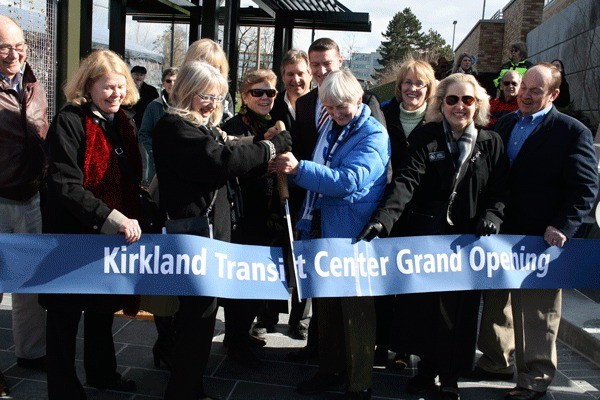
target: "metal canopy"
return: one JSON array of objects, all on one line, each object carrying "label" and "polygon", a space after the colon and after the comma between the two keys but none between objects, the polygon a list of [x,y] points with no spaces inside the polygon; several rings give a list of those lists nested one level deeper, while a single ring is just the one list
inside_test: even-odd
[{"label": "metal canopy", "polygon": [[[252,7],[240,8],[239,13],[238,26],[253,26],[274,27],[276,18],[284,19],[288,28],[370,32],[371,26],[368,13],[359,13],[351,11],[337,0],[252,0],[259,8]],[[190,9],[200,13],[203,6],[196,6],[189,1],[181,0],[127,0],[127,14],[132,16],[137,22],[176,23],[190,23]],[[222,6],[218,11],[219,24],[225,24],[226,14]]]}]

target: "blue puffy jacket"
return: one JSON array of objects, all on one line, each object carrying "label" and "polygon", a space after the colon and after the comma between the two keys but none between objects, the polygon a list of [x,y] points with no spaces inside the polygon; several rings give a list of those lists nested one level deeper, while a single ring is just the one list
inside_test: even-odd
[{"label": "blue puffy jacket", "polygon": [[322,194],[320,204],[322,220],[322,238],[355,238],[368,221],[377,207],[386,185],[387,168],[391,152],[390,142],[386,129],[372,117],[368,106],[364,106],[362,111],[349,124],[355,124],[344,141],[336,149],[328,166],[305,160],[300,161],[297,175],[292,178],[294,183],[308,190]]}]

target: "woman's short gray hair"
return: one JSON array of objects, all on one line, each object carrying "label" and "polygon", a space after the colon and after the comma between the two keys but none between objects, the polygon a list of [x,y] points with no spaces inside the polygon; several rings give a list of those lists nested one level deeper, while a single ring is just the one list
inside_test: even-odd
[{"label": "woman's short gray hair", "polygon": [[359,82],[349,70],[331,71],[321,85],[318,91],[320,100],[323,104],[328,103],[337,104],[345,102],[355,102],[362,97],[364,92]]},{"label": "woman's short gray hair", "polygon": [[[193,99],[196,94],[201,93],[205,93],[213,88],[217,87],[220,96],[225,96],[228,90],[228,85],[226,80],[218,69],[203,61],[191,61],[184,64],[179,71],[178,76],[169,99],[170,106],[167,112],[178,115],[196,125],[200,125],[204,122],[199,120],[191,113]],[[214,125],[218,125],[221,119],[223,110],[222,102],[215,103],[215,110],[209,119]]]},{"label": "woman's short gray hair", "polygon": [[473,75],[460,73],[456,73],[447,77],[439,82],[435,95],[429,98],[429,104],[427,108],[425,120],[428,122],[441,122],[443,118],[441,110],[443,102],[447,94],[448,88],[452,85],[458,83],[465,83],[473,86],[476,100],[476,109],[473,120],[477,126],[486,126],[489,121],[489,110],[490,108],[489,97],[486,91],[478,82]]}]

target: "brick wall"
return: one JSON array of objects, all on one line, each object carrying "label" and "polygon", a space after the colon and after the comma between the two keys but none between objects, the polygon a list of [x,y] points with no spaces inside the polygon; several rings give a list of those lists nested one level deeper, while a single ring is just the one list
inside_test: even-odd
[{"label": "brick wall", "polygon": [[526,42],[527,34],[542,22],[544,4],[544,0],[513,0],[504,7],[503,12],[503,18],[506,22],[504,36],[503,53],[502,60],[508,60],[509,56],[510,44],[517,42]]},{"label": "brick wall", "polygon": [[502,53],[503,49],[505,20],[480,20],[477,24],[465,39],[460,43],[455,52],[456,57],[465,52],[473,54],[477,56],[477,61],[476,68],[480,73],[491,72],[497,72],[502,64]]}]

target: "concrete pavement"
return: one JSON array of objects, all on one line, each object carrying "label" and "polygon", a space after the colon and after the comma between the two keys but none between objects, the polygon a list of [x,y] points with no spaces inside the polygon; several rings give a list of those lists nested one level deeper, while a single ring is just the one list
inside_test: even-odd
[{"label": "concrete pavement", "polygon": [[[223,334],[223,313],[220,309],[206,379],[207,392],[224,400],[259,400],[282,399],[299,400],[342,399],[342,391],[313,396],[302,396],[293,391],[297,383],[313,375],[317,369],[316,365],[286,362],[285,356],[288,352],[304,346],[305,342],[289,338],[286,334],[287,325],[279,323],[276,333],[267,335],[268,343],[266,347],[258,350],[257,354],[263,361],[263,366],[256,370],[246,369],[229,360],[222,344]],[[595,327],[600,321],[600,305],[575,291],[565,291],[564,317],[561,329],[561,341],[558,346],[559,370],[545,399],[552,400],[597,400],[600,395],[600,366],[597,359],[600,340],[600,331]],[[156,337],[154,325],[151,320],[116,317],[113,330],[119,370],[125,376],[136,380],[138,388],[136,393],[124,393],[86,388],[89,400],[142,400],[161,399],[169,375],[168,371],[154,368],[151,349]],[[6,376],[11,388],[10,398],[20,400],[46,400],[46,377],[44,373],[19,368],[16,364],[12,337],[10,309],[10,296],[6,295],[0,307],[0,368]],[[413,368],[402,371],[374,370],[373,398],[379,400],[412,399],[435,399],[435,396],[410,396],[403,392],[404,385],[415,372]],[[462,400],[501,400],[505,392],[515,385],[510,382],[476,382],[463,379],[460,383]],[[83,344],[80,330],[78,341],[77,369],[81,380],[85,382],[82,358]],[[568,340],[584,350],[577,351],[563,340]],[[285,323],[288,317],[282,313],[280,321]]]}]

